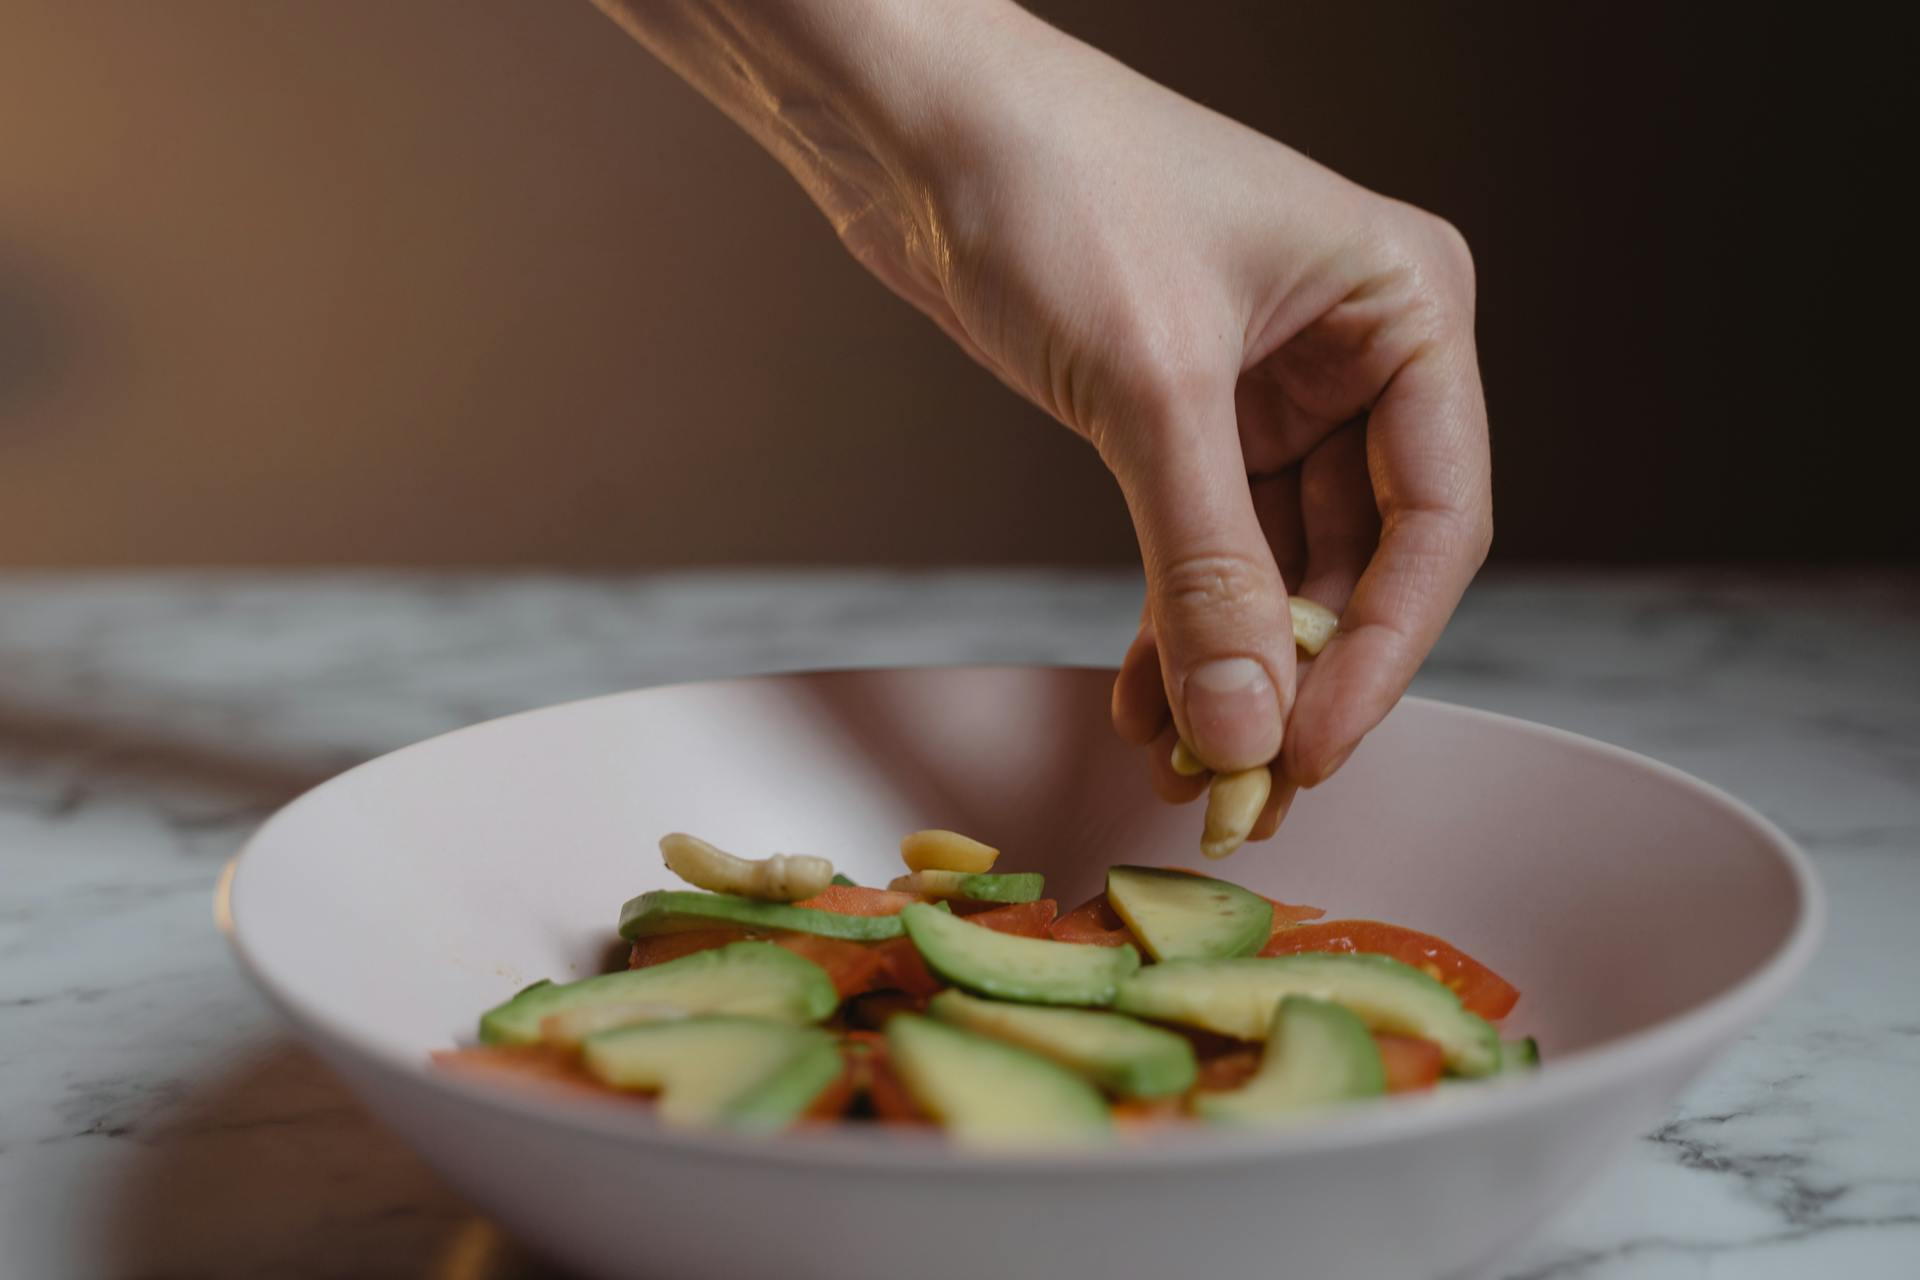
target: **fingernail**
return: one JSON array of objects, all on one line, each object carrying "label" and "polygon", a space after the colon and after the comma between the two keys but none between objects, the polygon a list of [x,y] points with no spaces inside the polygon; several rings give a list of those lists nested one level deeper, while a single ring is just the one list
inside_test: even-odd
[{"label": "fingernail", "polygon": [[1252,659],[1241,657],[1211,661],[1195,669],[1185,681],[1184,700],[1190,744],[1208,763],[1219,769],[1249,768],[1270,761],[1278,752],[1281,739],[1280,713],[1275,690],[1263,666]]}]

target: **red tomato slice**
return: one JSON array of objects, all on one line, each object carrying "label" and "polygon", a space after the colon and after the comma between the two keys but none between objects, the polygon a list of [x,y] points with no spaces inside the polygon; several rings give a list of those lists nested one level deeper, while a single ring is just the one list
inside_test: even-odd
[{"label": "red tomato slice", "polygon": [[1041,899],[1032,902],[1002,905],[967,916],[970,923],[1005,933],[1034,938],[1046,938],[1058,912],[1057,901],[1049,899]]},{"label": "red tomato slice", "polygon": [[843,999],[872,989],[885,968],[885,957],[875,948],[866,944],[799,933],[783,933],[768,939],[779,946],[816,963],[832,978],[837,994]]},{"label": "red tomato slice", "polygon": [[813,897],[796,902],[795,906],[850,915],[873,916],[897,915],[905,906],[922,900],[918,895],[881,889],[854,886],[830,885],[827,889]]},{"label": "red tomato slice", "polygon": [[1453,989],[1468,1010],[1488,1019],[1497,1019],[1509,1013],[1519,998],[1520,991],[1490,969],[1442,939],[1400,926],[1370,920],[1338,920],[1295,926],[1276,932],[1260,954],[1266,957],[1312,951],[1381,954],[1421,969]]},{"label": "red tomato slice", "polygon": [[927,966],[910,939],[903,937],[879,944],[875,949],[883,955],[883,968],[875,986],[882,988],[893,988],[918,996],[929,996],[938,992],[943,985]]},{"label": "red tomato slice", "polygon": [[766,933],[733,928],[699,930],[641,938],[633,944],[629,968],[645,968],[697,952],[749,939],[766,940],[815,962],[829,974],[841,999],[873,989],[886,966],[886,957],[875,947],[851,941],[790,932]]},{"label": "red tomato slice", "polygon": [[641,969],[735,942],[757,938],[788,950],[825,968],[841,1001],[878,986],[888,961],[878,948],[840,938],[827,938],[809,933],[754,933],[745,929],[694,929],[688,933],[665,933],[634,941],[634,953],[626,962],[631,969]]},{"label": "red tomato slice", "polygon": [[1260,1051],[1250,1048],[1237,1048],[1201,1060],[1195,1088],[1204,1091],[1228,1090],[1238,1088],[1254,1075],[1259,1065]]},{"label": "red tomato slice", "polygon": [[846,1039],[857,1049],[851,1055],[856,1063],[856,1078],[864,1089],[880,1122],[889,1124],[924,1125],[932,1121],[915,1102],[890,1063],[884,1036],[877,1032],[851,1032]]},{"label": "red tomato slice", "polygon": [[1290,904],[1267,898],[1274,908],[1273,924],[1276,931],[1306,921],[1318,920],[1325,915],[1324,909],[1309,906]]},{"label": "red tomato slice", "polygon": [[821,1092],[800,1118],[801,1123],[835,1123],[845,1114],[860,1091],[860,1081],[865,1077],[865,1064],[861,1060],[862,1054],[842,1050],[843,1066],[841,1074]]},{"label": "red tomato slice", "polygon": [[1443,1066],[1443,1051],[1438,1044],[1421,1038],[1385,1033],[1374,1033],[1374,1039],[1380,1052],[1385,1071],[1387,1091],[1396,1093],[1431,1088],[1440,1077]]},{"label": "red tomato slice", "polygon": [[1183,1115],[1181,1100],[1176,1096],[1150,1099],[1127,1098],[1114,1101],[1110,1107],[1113,1123],[1123,1130],[1152,1129],[1181,1122]]},{"label": "red tomato slice", "polygon": [[628,967],[636,969],[663,963],[697,952],[722,946],[756,936],[743,928],[723,927],[649,936],[634,941]]},{"label": "red tomato slice", "polygon": [[1056,941],[1102,946],[1122,946],[1134,941],[1131,933],[1109,903],[1106,894],[1102,893],[1057,919],[1050,927],[1049,934]]}]

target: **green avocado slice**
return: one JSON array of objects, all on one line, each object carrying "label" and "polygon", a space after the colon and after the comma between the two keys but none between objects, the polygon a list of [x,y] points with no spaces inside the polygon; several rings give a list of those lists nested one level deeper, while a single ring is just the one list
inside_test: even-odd
[{"label": "green avocado slice", "polygon": [[1122,980],[1113,1007],[1140,1017],[1192,1026],[1251,1041],[1266,1039],[1278,1001],[1287,995],[1302,995],[1347,1006],[1371,1029],[1426,1038],[1440,1044],[1448,1068],[1458,1076],[1484,1076],[1496,1070],[1501,1057],[1498,1035],[1492,1024],[1462,1008],[1458,996],[1444,984],[1405,964],[1381,955],[1307,952],[1279,957],[1171,961],[1149,967]]},{"label": "green avocado slice", "polygon": [[1120,980],[1140,967],[1140,956],[1132,946],[1096,947],[1004,934],[918,902],[903,909],[899,916],[914,944],[929,966],[950,982],[983,995],[1041,1004],[1104,1005],[1112,1002]]},{"label": "green avocado slice", "polygon": [[749,928],[794,931],[853,941],[879,941],[900,937],[904,929],[898,916],[861,916],[723,894],[680,890],[663,890],[644,893],[623,905],[618,928],[619,935],[629,940],[658,934],[681,932],[732,924]]},{"label": "green avocado slice", "polygon": [[542,1040],[541,1023],[553,1015],[592,1015],[601,1010],[613,1013],[617,1020],[654,1021],[664,1017],[722,1013],[759,1017],[794,1023],[818,1022],[831,1015],[839,1002],[832,980],[819,965],[769,942],[745,941],[692,954],[655,966],[600,975],[565,984],[537,983],[481,1016],[478,1039],[488,1044],[533,1044]]},{"label": "green avocado slice", "polygon": [[1027,1049],[1076,1071],[1112,1093],[1145,1099],[1180,1094],[1192,1085],[1198,1071],[1194,1050],[1186,1037],[1121,1014],[1095,1010],[1027,1005],[977,998],[952,988],[933,997],[927,1012],[937,1020]]},{"label": "green avocado slice", "polygon": [[1273,903],[1241,887],[1219,879],[1177,871],[1134,866],[1114,866],[1107,874],[1107,897],[1112,906],[1151,957],[1157,961],[1228,958],[1250,955],[1263,948],[1272,932]]},{"label": "green avocado slice", "polygon": [[885,1030],[889,1060],[914,1100],[958,1141],[981,1146],[1017,1146],[1096,1140],[1109,1135],[1111,1117],[1102,1095],[1080,1076],[1038,1054],[919,1015],[902,1013],[889,1021]]},{"label": "green avocado slice", "polygon": [[922,870],[892,880],[889,889],[936,898],[1014,904],[1036,901],[1044,892],[1044,877],[1037,873],[968,873],[945,870]]},{"label": "green avocado slice", "polygon": [[1237,1124],[1262,1124],[1291,1119],[1303,1110],[1383,1094],[1387,1083],[1381,1053],[1363,1020],[1342,1005],[1291,994],[1279,1002],[1258,1072],[1238,1090],[1201,1094],[1195,1101],[1195,1111],[1208,1120]]},{"label": "green avocado slice", "polygon": [[790,1125],[842,1071],[842,1061],[834,1037],[824,1030],[751,1018],[705,1017],[609,1030],[585,1038],[581,1060],[590,1074],[611,1087],[658,1093],[660,1117],[669,1124],[712,1124],[752,1131],[776,1131]]}]

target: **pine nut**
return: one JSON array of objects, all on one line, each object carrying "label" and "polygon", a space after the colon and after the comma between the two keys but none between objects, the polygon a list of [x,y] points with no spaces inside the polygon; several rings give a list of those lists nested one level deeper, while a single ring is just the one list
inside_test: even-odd
[{"label": "pine nut", "polygon": [[1332,611],[1312,600],[1297,596],[1290,596],[1288,602],[1292,631],[1297,648],[1309,656],[1318,655],[1333,636],[1339,625],[1339,619]]},{"label": "pine nut", "polygon": [[999,853],[997,849],[958,833],[945,830],[931,829],[912,833],[902,839],[900,848],[903,861],[911,871],[941,870],[975,874],[982,874],[990,871]]},{"label": "pine nut", "polygon": [[1210,785],[1201,846],[1202,854],[1211,859],[1224,858],[1240,847],[1256,822],[1270,794],[1272,782],[1270,771],[1265,765],[1231,774],[1216,775]]},{"label": "pine nut", "polygon": [[714,892],[732,894],[763,900],[787,902],[810,898],[824,891],[832,881],[833,867],[828,859],[806,855],[776,854],[761,860],[741,859],[686,833],[672,833],[660,839],[660,849],[667,867],[691,885]]}]

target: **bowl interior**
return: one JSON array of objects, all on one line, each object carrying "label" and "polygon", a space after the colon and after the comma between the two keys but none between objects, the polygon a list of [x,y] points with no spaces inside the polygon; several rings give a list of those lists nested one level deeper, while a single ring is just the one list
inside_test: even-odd
[{"label": "bowl interior", "polygon": [[1098,890],[1105,866],[1125,861],[1204,867],[1276,898],[1326,907],[1330,917],[1379,917],[1443,935],[1505,974],[1525,993],[1508,1026],[1540,1037],[1550,1061],[1656,1023],[1713,997],[1756,970],[1790,935],[1803,907],[1801,887],[1771,832],[1716,792],[1640,757],[1537,726],[1415,699],[1404,702],[1331,783],[1301,797],[1280,837],[1208,867],[1196,852],[1200,807],[1167,808],[1152,796],[1141,753],[1116,741],[1106,723],[1111,672],[1052,668],[936,669],[781,676],[644,690],[513,717],[435,739],[357,768],[302,798],[265,826],[242,860],[231,894],[237,939],[258,974],[287,1005],[379,1055],[423,1064],[428,1051],[470,1039],[477,1013],[534,979],[580,977],[605,967],[618,908],[628,896],[672,883],[654,844],[664,831],[688,830],[741,853],[820,852],[865,885],[898,874],[898,837],[922,826],[954,827],[1002,847],[1004,868],[1045,872],[1064,909]]}]

